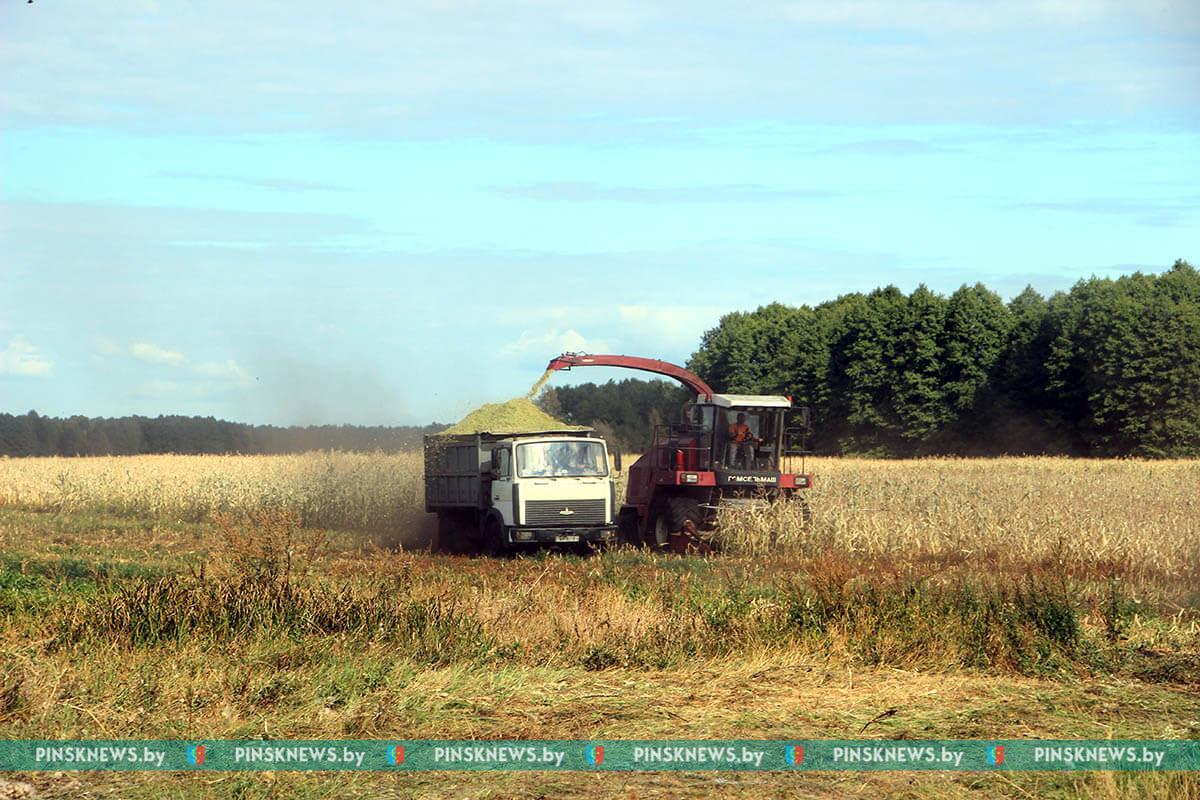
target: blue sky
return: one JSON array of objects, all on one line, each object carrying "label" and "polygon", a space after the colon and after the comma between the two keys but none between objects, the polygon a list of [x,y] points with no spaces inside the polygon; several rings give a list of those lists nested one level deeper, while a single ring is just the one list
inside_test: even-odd
[{"label": "blue sky", "polygon": [[[0,374],[0,411],[62,415],[201,414],[252,422],[400,424],[455,420],[473,406],[522,393],[561,350],[615,351],[684,361],[721,314],[770,302],[811,303],[889,283],[946,291],[980,280],[1010,298],[1028,283],[1049,294],[1087,276],[1164,269],[1179,257],[1200,261],[1200,7],[1193,0],[957,2],[609,2],[605,4],[453,2],[359,3],[83,2],[0,2]],[[579,370],[561,381],[625,377],[620,372]]]}]

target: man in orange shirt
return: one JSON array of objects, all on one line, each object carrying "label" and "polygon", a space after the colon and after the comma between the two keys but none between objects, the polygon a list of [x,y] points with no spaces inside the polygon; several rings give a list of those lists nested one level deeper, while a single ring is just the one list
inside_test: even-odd
[{"label": "man in orange shirt", "polygon": [[744,466],[748,468],[753,465],[754,447],[758,440],[754,437],[749,426],[746,422],[746,413],[738,413],[735,423],[729,425],[728,432],[727,457],[727,464],[732,467],[741,454]]}]

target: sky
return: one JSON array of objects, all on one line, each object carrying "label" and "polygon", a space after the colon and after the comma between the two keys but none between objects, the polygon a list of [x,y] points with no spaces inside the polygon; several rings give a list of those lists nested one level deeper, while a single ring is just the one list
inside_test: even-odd
[{"label": "sky", "polygon": [[[1029,285],[1048,295],[1087,277],[1167,269],[1178,257],[1200,262],[1200,2],[1193,0],[1120,0],[689,2],[307,2],[0,0],[0,412],[99,416],[185,414],[271,424],[419,424],[454,421],[476,406],[524,394],[552,356],[564,351],[617,352],[684,362],[723,314],[774,302],[811,304],[889,284],[942,291],[981,281],[1008,299]],[[639,375],[596,368],[554,378],[566,384]]]}]

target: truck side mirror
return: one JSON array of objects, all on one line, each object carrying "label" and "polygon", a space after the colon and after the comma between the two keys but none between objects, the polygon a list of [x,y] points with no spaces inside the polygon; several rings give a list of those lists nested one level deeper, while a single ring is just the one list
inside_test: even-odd
[{"label": "truck side mirror", "polygon": [[622,456],[619,450],[613,453],[614,463],[614,469],[617,473],[622,471]]}]

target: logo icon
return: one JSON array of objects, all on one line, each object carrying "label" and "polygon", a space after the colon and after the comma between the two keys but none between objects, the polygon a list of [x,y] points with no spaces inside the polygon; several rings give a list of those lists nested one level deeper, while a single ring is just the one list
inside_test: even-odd
[{"label": "logo icon", "polygon": [[405,749],[403,745],[399,745],[388,748],[387,755],[389,763],[394,766],[402,766],[405,760]]},{"label": "logo icon", "polygon": [[598,745],[586,748],[585,752],[588,763],[594,766],[598,767],[602,765],[605,757],[604,746]]},{"label": "logo icon", "polygon": [[576,512],[568,507],[563,508],[558,514],[564,516],[570,515],[574,515]]},{"label": "logo icon", "polygon": [[989,763],[995,766],[999,766],[1003,764],[1005,760],[1004,745],[997,745],[992,747],[988,748],[987,755]]},{"label": "logo icon", "polygon": [[805,747],[802,745],[797,745],[786,748],[785,753],[786,759],[788,764],[794,767],[798,767],[803,764]]},{"label": "logo icon", "polygon": [[190,764],[194,766],[202,766],[205,761],[205,757],[206,749],[204,745],[194,745],[187,748],[187,758]]}]

